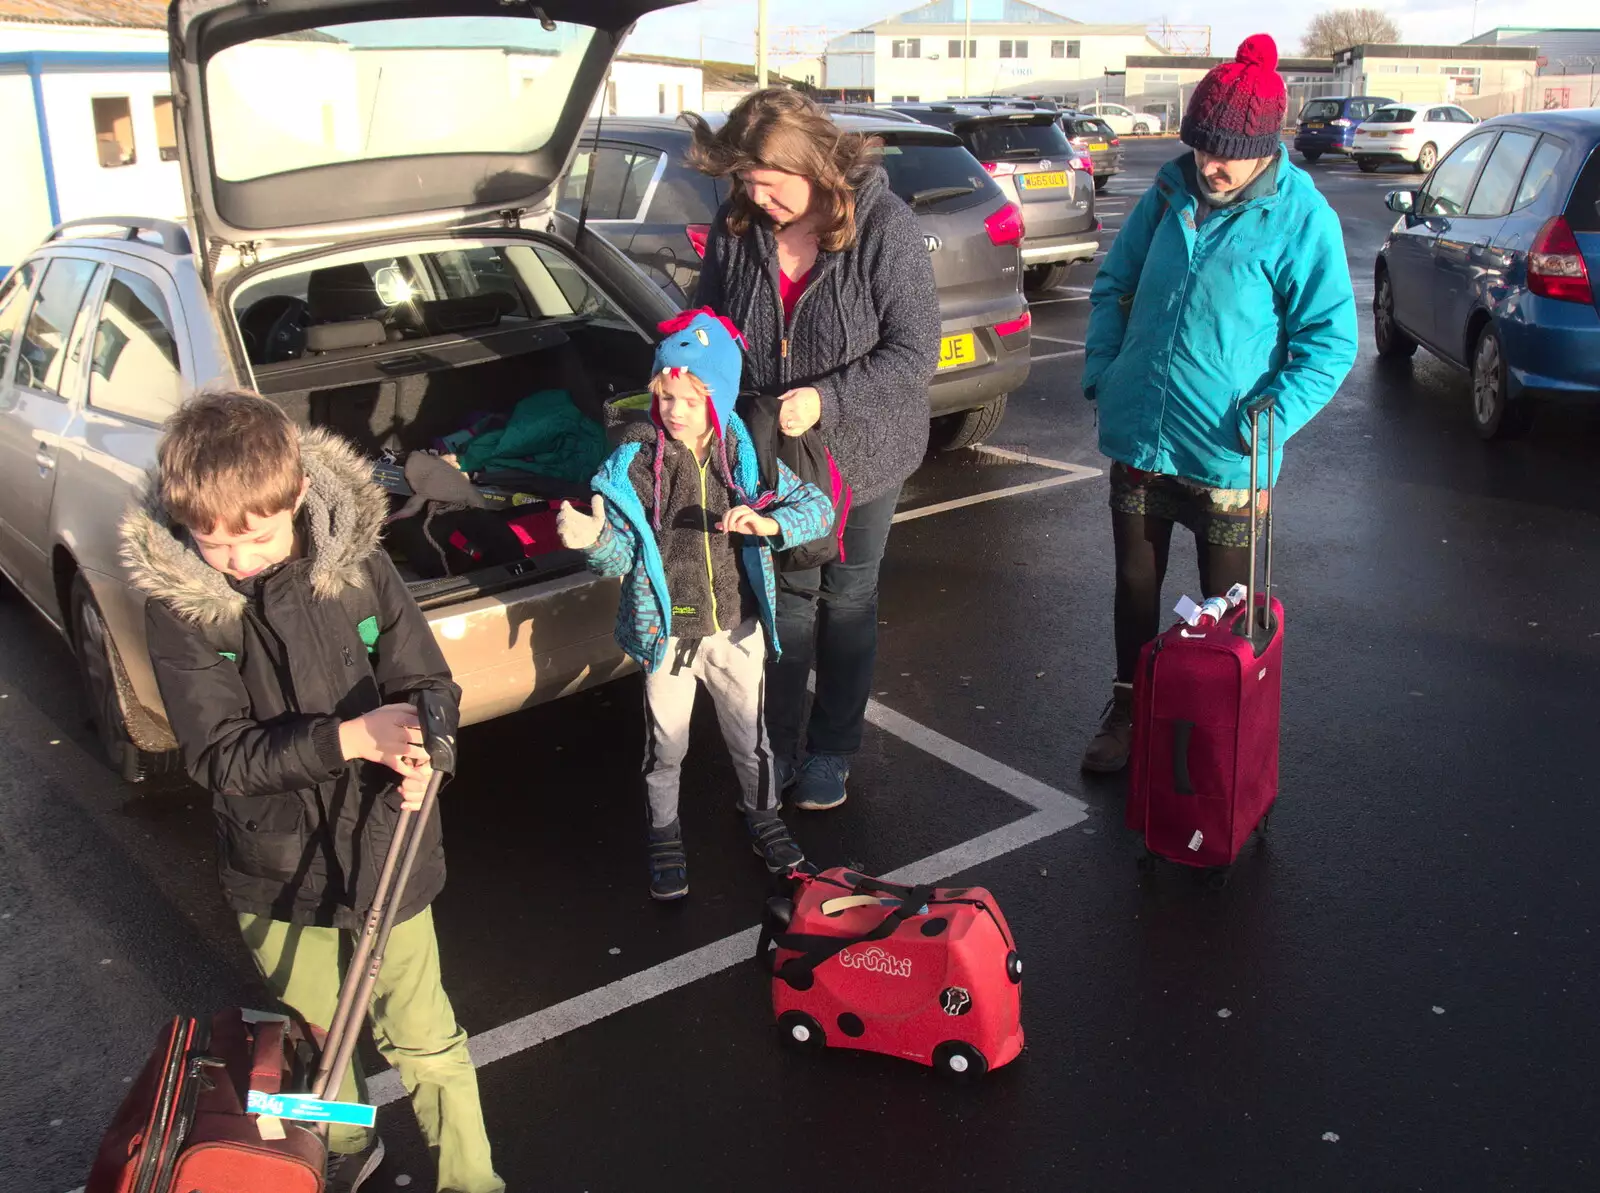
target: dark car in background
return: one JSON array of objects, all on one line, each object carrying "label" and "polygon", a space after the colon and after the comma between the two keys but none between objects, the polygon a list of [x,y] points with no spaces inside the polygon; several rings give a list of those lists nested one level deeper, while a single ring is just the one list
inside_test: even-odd
[{"label": "dark car in background", "polygon": [[1374,329],[1379,357],[1399,361],[1413,356],[1419,345],[1444,360],[1470,370],[1473,423],[1483,438],[1505,438],[1527,429],[1535,399],[1600,404],[1600,110],[1534,112],[1496,118],[1478,126],[1448,153],[1420,190],[1391,192],[1386,202],[1399,216],[1375,264]]},{"label": "dark car in background", "polygon": [[1091,162],[1096,192],[1102,193],[1113,176],[1123,171],[1123,150],[1120,139],[1106,122],[1101,118],[1072,110],[1064,110],[1060,117],[1062,127],[1072,148],[1088,156]]},{"label": "dark car in background", "polygon": [[1037,109],[986,108],[978,105],[937,103],[889,105],[891,110],[955,133],[1022,212],[1025,229],[1022,248],[1025,290],[1036,294],[1062,284],[1072,263],[1092,261],[1099,248],[1091,175],[1082,168],[1081,155],[1070,146],[1055,111]]},{"label": "dark car in background", "polygon": [[[968,447],[989,437],[1003,418],[1008,395],[1028,378],[1031,317],[1021,290],[1020,243],[1024,226],[1018,207],[953,134],[904,117],[833,113],[839,127],[879,138],[890,187],[917,212],[934,268],[942,325],[941,360],[929,393],[934,445],[944,448]],[[584,188],[592,176],[595,189],[589,200],[589,222],[654,278],[681,306],[692,296],[714,214],[727,193],[727,184],[710,180],[685,164],[691,133],[684,123],[668,116],[588,121],[580,147],[579,160],[563,184],[558,208],[575,218],[582,210]],[[725,118],[714,114],[707,119],[714,125]]]},{"label": "dark car in background", "polygon": [[1379,108],[1390,105],[1394,102],[1386,97],[1361,95],[1342,97],[1320,97],[1306,102],[1298,117],[1293,146],[1307,164],[1313,164],[1326,154],[1350,155],[1356,128]]}]

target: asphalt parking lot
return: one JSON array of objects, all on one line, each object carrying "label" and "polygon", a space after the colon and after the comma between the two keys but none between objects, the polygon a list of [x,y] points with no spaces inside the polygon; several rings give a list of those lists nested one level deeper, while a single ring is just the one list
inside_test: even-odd
[{"label": "asphalt parking lot", "polygon": [[[1338,398],[1287,450],[1275,566],[1287,622],[1281,799],[1267,843],[1247,848],[1226,891],[1206,891],[1180,873],[1138,874],[1121,817],[1124,780],[1083,777],[1076,762],[1101,713],[1111,682],[1111,548],[1093,411],[1078,390],[1091,268],[1034,305],[1034,368],[991,446],[931,459],[906,488],[883,572],[880,651],[871,720],[843,809],[790,820],[815,861],[993,890],[1027,959],[1024,1056],[978,1083],[951,1084],[918,1067],[870,1055],[792,1053],[775,1036],[762,975],[745,960],[768,883],[729,804],[735,781],[706,707],[685,770],[684,818],[695,892],[679,906],[647,899],[640,841],[641,688],[637,677],[468,731],[444,812],[451,879],[436,908],[447,988],[473,1041],[498,1166],[514,1191],[733,1190],[755,1183],[931,1190],[1550,1190],[1594,1186],[1597,907],[1593,677],[1600,659],[1599,415],[1552,410],[1524,440],[1486,446],[1471,432],[1466,378],[1423,355],[1401,370],[1379,368],[1364,311],[1362,356]],[[63,1193],[81,1184],[96,1140],[166,1016],[263,999],[217,890],[205,797],[146,797],[112,779],[95,759],[67,650],[19,599],[0,604],[0,1190]],[[1372,259],[1390,219],[1381,196],[1416,179],[1325,160],[1312,173],[1341,216],[1359,300],[1370,303]],[[368,1189],[433,1188],[427,1157],[393,1081],[377,1080],[391,1156]],[[1098,203],[1109,239],[1176,142],[1130,143],[1128,170]],[[1193,551],[1176,536],[1166,601],[1195,588]]]}]

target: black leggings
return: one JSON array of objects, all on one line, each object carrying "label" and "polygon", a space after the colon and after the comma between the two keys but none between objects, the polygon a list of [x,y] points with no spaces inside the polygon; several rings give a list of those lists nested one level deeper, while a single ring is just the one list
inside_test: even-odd
[{"label": "black leggings", "polygon": [[[1165,575],[1174,523],[1163,518],[1112,511],[1116,566],[1114,618],[1118,681],[1132,682],[1142,647],[1159,633],[1163,619],[1161,591]],[[1196,599],[1225,594],[1233,584],[1246,582],[1249,564],[1249,547],[1221,547],[1196,538],[1201,591]]]}]

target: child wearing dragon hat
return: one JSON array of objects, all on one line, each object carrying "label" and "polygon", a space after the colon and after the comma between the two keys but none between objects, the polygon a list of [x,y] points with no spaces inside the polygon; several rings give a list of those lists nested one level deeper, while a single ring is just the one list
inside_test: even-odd
[{"label": "child wearing dragon hat", "polygon": [[616,632],[618,644],[645,669],[647,724],[644,769],[649,808],[650,894],[660,900],[681,898],[688,892],[687,861],[678,814],[679,783],[697,685],[706,685],[741,784],[741,801],[755,850],[772,873],[785,873],[805,859],[780,817],[773,758],[763,716],[766,652],[780,653],[773,613],[777,593],[772,553],[829,534],[834,511],[821,489],[801,481],[780,462],[774,490],[763,492],[755,449],[735,407],[742,371],[742,337],[727,319],[699,309],[664,323],[650,382],[651,424],[635,423],[592,481],[595,494],[590,511],[566,505],[557,516],[562,543],[585,552],[590,567],[600,575],[623,577]]}]

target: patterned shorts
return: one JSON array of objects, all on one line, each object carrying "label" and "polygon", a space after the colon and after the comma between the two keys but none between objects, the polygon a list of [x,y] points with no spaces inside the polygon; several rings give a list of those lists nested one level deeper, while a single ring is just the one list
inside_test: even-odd
[{"label": "patterned shorts", "polygon": [[[1139,470],[1119,462],[1113,462],[1110,472],[1110,507],[1114,512],[1158,518],[1184,525],[1199,539],[1218,547],[1247,547],[1249,543],[1249,489],[1216,489],[1188,479]],[[1267,511],[1270,493],[1264,489],[1258,496],[1258,512]]]}]

